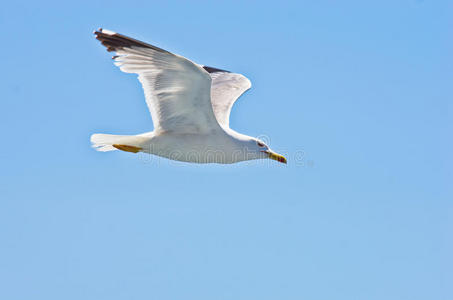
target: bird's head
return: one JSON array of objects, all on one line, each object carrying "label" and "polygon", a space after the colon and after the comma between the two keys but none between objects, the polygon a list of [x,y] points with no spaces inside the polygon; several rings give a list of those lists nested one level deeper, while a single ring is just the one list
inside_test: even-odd
[{"label": "bird's head", "polygon": [[268,145],[267,145],[261,140],[256,138],[252,138],[249,142],[249,147],[253,152],[258,153],[259,158],[268,158],[283,163],[287,164],[287,159],[283,156],[271,150]]}]

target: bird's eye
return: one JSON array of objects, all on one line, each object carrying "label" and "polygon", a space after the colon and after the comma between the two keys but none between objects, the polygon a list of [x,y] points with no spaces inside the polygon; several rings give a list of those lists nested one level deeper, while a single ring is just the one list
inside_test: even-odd
[{"label": "bird's eye", "polygon": [[265,147],[265,144],[263,142],[259,141],[257,141],[257,145],[260,147]]}]

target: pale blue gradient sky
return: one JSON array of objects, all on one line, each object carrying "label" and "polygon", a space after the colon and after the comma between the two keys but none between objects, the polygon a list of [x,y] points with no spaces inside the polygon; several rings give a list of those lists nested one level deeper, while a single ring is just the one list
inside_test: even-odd
[{"label": "pale blue gradient sky", "polygon": [[[0,75],[1,101],[0,299],[15,300],[209,299],[242,300],[292,299],[453,300],[452,116],[453,83],[453,1],[400,1],[325,1],[222,3],[149,1],[93,2],[7,1],[0,9],[2,71]],[[287,153],[289,164],[257,162],[224,166],[182,164],[125,153],[98,153],[90,148],[89,135],[96,132],[131,134],[149,131],[152,125],[137,77],[120,72],[111,62],[110,56],[91,34],[99,26],[133,36],[201,63],[245,74],[254,86],[233,108],[231,126],[237,130],[254,136],[267,135],[273,149]],[[303,151],[302,161],[295,161],[297,151]]]}]

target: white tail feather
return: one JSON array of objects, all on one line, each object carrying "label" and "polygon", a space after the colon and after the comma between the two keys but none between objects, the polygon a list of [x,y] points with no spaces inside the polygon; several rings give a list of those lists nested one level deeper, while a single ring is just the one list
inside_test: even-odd
[{"label": "white tail feather", "polygon": [[115,144],[126,145],[136,147],[143,148],[147,141],[149,141],[149,138],[138,136],[119,135],[105,134],[92,134],[90,140],[93,147],[98,151],[105,152],[109,151],[118,150],[111,145]]}]

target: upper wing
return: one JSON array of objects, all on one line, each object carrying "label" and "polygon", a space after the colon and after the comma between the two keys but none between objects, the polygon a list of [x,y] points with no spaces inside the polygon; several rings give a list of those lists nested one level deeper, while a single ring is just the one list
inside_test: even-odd
[{"label": "upper wing", "polygon": [[99,31],[95,31],[96,38],[110,51],[115,51],[117,55],[113,56],[115,63],[124,73],[137,73],[145,92],[146,101],[154,123],[155,131],[171,131],[185,133],[195,133],[206,132],[219,127],[214,114],[210,100],[211,78],[204,69],[185,58],[162,49],[111,31],[99,29]]},{"label": "upper wing", "polygon": [[210,74],[212,79],[211,90],[211,100],[214,112],[218,122],[223,126],[229,127],[229,118],[232,106],[237,99],[246,91],[251,88],[251,82],[243,75],[227,71],[205,66],[202,67]]}]

